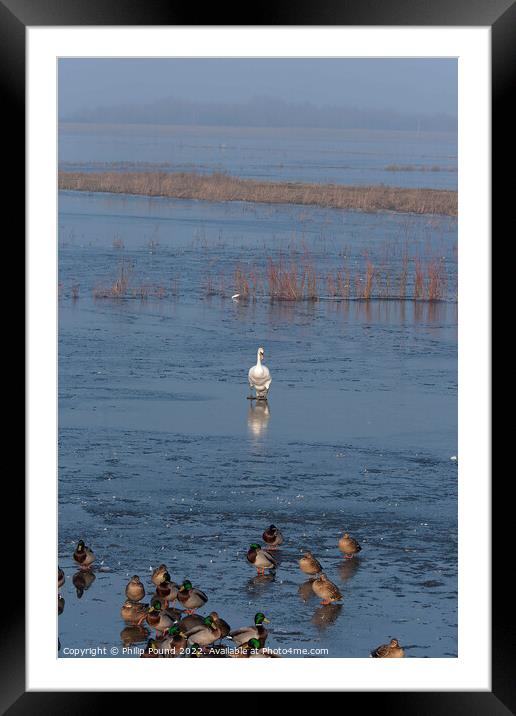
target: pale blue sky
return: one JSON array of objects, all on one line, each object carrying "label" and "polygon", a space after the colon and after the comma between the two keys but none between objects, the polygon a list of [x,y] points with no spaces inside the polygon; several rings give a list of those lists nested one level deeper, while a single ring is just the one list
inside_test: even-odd
[{"label": "pale blue sky", "polygon": [[308,102],[317,106],[329,105],[392,110],[405,113],[446,114],[457,116],[457,61],[453,59],[153,59],[64,59],[59,61],[59,105],[61,118],[82,109],[128,104],[144,104],[169,97],[202,102],[244,102],[258,96],[281,98],[289,102]]}]

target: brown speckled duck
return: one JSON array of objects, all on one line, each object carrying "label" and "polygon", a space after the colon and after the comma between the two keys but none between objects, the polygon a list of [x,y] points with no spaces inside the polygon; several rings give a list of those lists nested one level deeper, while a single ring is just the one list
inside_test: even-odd
[{"label": "brown speckled duck", "polygon": [[319,561],[309,551],[304,554],[304,556],[299,560],[299,564],[301,571],[309,575],[316,575],[322,573],[322,567]]},{"label": "brown speckled duck", "polygon": [[142,600],[145,595],[145,590],[139,576],[134,575],[131,579],[126,586],[125,592],[127,599],[133,602],[138,602]]},{"label": "brown speckled duck", "polygon": [[123,620],[131,624],[140,624],[144,620],[147,613],[148,605],[139,602],[135,602],[128,600],[122,605],[120,613]]},{"label": "brown speckled duck", "polygon": [[168,572],[167,566],[165,564],[161,564],[156,568],[153,571],[151,578],[151,580],[156,587],[163,581],[163,575]]},{"label": "brown speckled duck", "polygon": [[213,623],[220,632],[221,636],[220,635],[219,639],[223,639],[230,634],[231,628],[229,624],[219,616],[217,612],[212,611],[209,615]]},{"label": "brown speckled duck", "polygon": [[346,532],[340,539],[338,544],[340,549],[343,553],[345,558],[350,559],[356,554],[361,551],[361,547],[357,540],[352,537]]},{"label": "brown speckled duck", "polygon": [[312,582],[312,588],[316,595],[322,600],[320,604],[327,605],[343,599],[343,597],[336,585],[328,579],[324,573],[321,573],[319,577]]},{"label": "brown speckled duck", "polygon": [[381,645],[371,652],[371,656],[375,658],[402,658],[405,656],[403,648],[400,645],[397,639],[391,639],[390,643]]},{"label": "brown speckled duck", "polygon": [[267,549],[276,550],[284,541],[283,536],[279,529],[272,523],[263,533],[262,537],[267,546]]},{"label": "brown speckled duck", "polygon": [[263,550],[259,544],[252,543],[247,553],[247,561],[256,568],[258,574],[264,574],[266,569],[274,570],[277,565],[276,561],[269,552]]}]

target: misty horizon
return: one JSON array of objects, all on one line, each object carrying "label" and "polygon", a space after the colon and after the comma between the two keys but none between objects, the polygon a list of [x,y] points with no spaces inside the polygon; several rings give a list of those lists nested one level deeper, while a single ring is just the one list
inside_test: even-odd
[{"label": "misty horizon", "polygon": [[317,107],[310,102],[294,103],[271,97],[255,97],[244,103],[193,102],[179,98],[171,97],[143,105],[119,105],[79,110],[73,113],[58,117],[61,123],[130,124],[150,124],[161,125],[296,128],[400,130],[457,132],[457,117],[443,113],[428,114],[422,113],[404,113],[393,110],[351,106],[327,106]]},{"label": "misty horizon", "polygon": [[418,130],[457,132],[457,61],[453,59],[406,59],[372,58],[308,59],[240,58],[78,59],[68,58],[59,61],[59,121],[66,122],[160,124],[200,126],[216,126]]}]

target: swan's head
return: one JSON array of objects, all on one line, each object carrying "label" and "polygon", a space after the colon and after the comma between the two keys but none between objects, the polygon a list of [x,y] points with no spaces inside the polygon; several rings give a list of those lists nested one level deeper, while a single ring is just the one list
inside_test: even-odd
[{"label": "swan's head", "polygon": [[265,354],[264,349],[263,347],[259,347],[258,350],[257,354],[260,360],[262,360],[263,359]]}]

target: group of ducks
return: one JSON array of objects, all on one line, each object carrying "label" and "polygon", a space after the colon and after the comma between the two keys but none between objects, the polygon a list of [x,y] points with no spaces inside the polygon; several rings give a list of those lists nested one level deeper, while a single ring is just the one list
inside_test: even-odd
[{"label": "group of ducks", "polygon": [[[155,638],[149,640],[145,649],[141,655],[142,658],[172,658],[181,656],[210,657],[235,657],[260,658],[276,656],[264,647],[268,632],[264,625],[270,622],[263,613],[256,613],[253,626],[232,630],[229,624],[214,611],[205,617],[195,613],[207,603],[208,597],[203,591],[193,586],[190,580],[186,580],[180,585],[173,582],[165,564],[162,564],[153,571],[151,578],[155,591],[147,605],[141,602],[145,595],[145,588],[137,574],[131,578],[125,589],[126,600],[121,609],[121,615],[126,623],[139,627],[145,622],[156,632]],[[222,639],[231,639],[237,648],[231,649],[222,645]],[[170,605],[178,601],[178,609]]]},{"label": "group of ducks", "polygon": [[[155,638],[148,640],[146,647],[141,654],[142,658],[162,658],[179,656],[253,658],[274,658],[279,656],[264,645],[269,632],[265,626],[270,620],[261,612],[255,613],[254,624],[234,630],[214,610],[205,617],[195,613],[198,609],[202,609],[208,601],[208,596],[188,579],[179,584],[172,581],[169,571],[165,563],[153,570],[151,578],[154,591],[148,603],[142,602],[147,592],[139,576],[134,575],[126,585],[125,592],[126,600],[120,610],[121,618],[140,636],[146,633],[142,626],[145,621],[155,632]],[[298,563],[302,572],[309,575],[312,590],[321,600],[321,605],[328,605],[344,599],[339,589],[325,574],[321,564],[309,550],[303,554]],[[278,563],[271,552],[278,549],[284,542],[283,533],[272,523],[263,533],[262,537],[268,549],[263,549],[259,543],[252,543],[247,552],[247,562],[256,568],[258,576],[265,574],[265,570],[275,571]],[[93,551],[80,539],[72,557],[82,572],[90,572],[95,558]],[[371,652],[371,656],[378,658],[404,658],[404,651],[397,639],[392,639],[388,644],[382,644]],[[363,549],[355,538],[345,533],[337,543],[345,559],[352,559]],[[58,567],[58,591],[65,582],[64,572]],[[224,639],[232,641],[232,648],[222,644]]]}]

